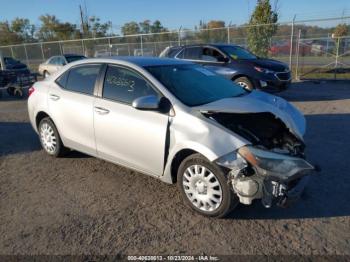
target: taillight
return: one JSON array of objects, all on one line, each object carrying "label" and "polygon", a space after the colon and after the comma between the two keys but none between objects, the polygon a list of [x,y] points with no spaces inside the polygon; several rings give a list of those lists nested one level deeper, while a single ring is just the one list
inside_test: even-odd
[{"label": "taillight", "polygon": [[35,90],[35,88],[34,87],[30,87],[28,91],[28,96],[30,96]]}]

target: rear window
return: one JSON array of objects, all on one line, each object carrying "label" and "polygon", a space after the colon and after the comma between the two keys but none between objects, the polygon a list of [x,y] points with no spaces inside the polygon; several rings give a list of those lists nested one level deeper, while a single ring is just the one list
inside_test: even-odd
[{"label": "rear window", "polygon": [[84,56],[67,56],[65,57],[68,63],[69,63],[83,59],[87,58]]}]

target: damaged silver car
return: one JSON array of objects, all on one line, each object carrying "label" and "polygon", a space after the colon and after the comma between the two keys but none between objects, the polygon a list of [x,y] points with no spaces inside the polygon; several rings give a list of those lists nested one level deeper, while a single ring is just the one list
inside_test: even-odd
[{"label": "damaged silver car", "polygon": [[73,149],[150,175],[168,183],[177,183],[186,203],[197,212],[207,216],[222,217],[229,213],[238,203],[249,205],[256,199],[260,199],[265,207],[271,207],[274,203],[285,206],[299,198],[314,167],[305,160],[303,136],[305,132],[305,120],[302,114],[293,106],[281,98],[257,91],[248,91],[202,67],[188,62],[170,59],[131,57],[125,58],[117,57],[102,59],[87,59],[72,63],[43,81],[36,83],[30,90],[28,105],[31,123],[38,134],[43,148],[51,156],[61,156]]}]

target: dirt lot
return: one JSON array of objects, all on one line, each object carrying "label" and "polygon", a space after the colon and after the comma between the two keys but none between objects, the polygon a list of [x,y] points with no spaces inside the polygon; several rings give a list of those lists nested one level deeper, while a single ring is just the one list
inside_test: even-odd
[{"label": "dirt lot", "polygon": [[350,83],[298,83],[282,95],[302,110],[306,115],[308,126],[306,137],[307,153],[311,161],[320,165],[323,171],[312,178],[302,200],[294,207],[287,209],[264,209],[258,201],[252,206],[239,206],[230,218],[220,220],[205,218],[193,212],[183,204],[176,186],[170,186],[152,178],[106,162],[75,152],[63,159],[54,159],[46,155],[40,148],[38,139],[28,122],[26,102],[22,100],[0,99],[0,254],[210,254],[350,254],[350,163]]}]

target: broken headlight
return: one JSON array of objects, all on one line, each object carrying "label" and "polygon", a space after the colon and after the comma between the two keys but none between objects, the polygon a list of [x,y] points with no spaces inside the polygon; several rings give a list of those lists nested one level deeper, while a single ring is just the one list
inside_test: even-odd
[{"label": "broken headlight", "polygon": [[248,162],[252,165],[257,168],[258,171],[264,175],[268,175],[277,177],[284,180],[289,178],[298,173],[300,173],[314,169],[314,167],[306,161],[304,159],[293,157],[287,155],[275,153],[257,148],[252,146],[244,146],[238,150],[238,153]]}]

